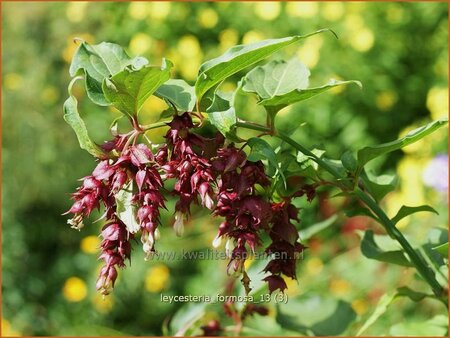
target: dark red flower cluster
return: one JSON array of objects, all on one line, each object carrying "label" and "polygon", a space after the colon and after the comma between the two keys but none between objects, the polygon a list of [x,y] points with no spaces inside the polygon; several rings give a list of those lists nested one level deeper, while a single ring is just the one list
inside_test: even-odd
[{"label": "dark red flower cluster", "polygon": [[[226,247],[230,258],[227,271],[243,272],[246,285],[244,264],[249,252],[253,252],[262,245],[262,234],[266,233],[272,242],[265,251],[273,258],[263,271],[270,273],[264,280],[268,282],[270,293],[277,289],[284,291],[286,285],[281,275],[296,279],[295,268],[298,255],[303,249],[292,220],[298,221],[298,211],[290,202],[290,198],[276,204],[263,193],[270,185],[270,180],[265,172],[263,163],[248,161],[245,153],[231,144],[224,146],[224,137],[218,133],[212,140],[191,132],[195,126],[188,112],[168,122],[169,129],[166,135],[166,142],[154,155],[145,144],[131,144],[130,134],[116,135],[114,139],[104,144],[103,149],[111,154],[110,159],[100,161],[91,176],[85,177],[82,185],[73,195],[74,203],[68,212],[75,215],[67,222],[79,230],[83,225],[82,221],[96,208],[105,207],[106,225],[102,228],[101,258],[104,262],[97,283],[97,290],[106,295],[112,290],[117,276],[117,267],[124,268],[126,259],[130,259],[131,249],[130,241],[136,232],[141,231],[141,241],[148,258],[155,250],[154,245],[160,222],[160,209],[165,207],[162,191],[164,180],[175,179],[173,193],[178,199],[175,208],[174,230],[179,236],[184,230],[184,219],[189,217],[192,203],[201,205],[213,211],[213,215],[225,218],[212,245],[218,246],[223,236],[228,239]],[[125,204],[135,212],[135,223],[120,218]],[[310,189],[297,193],[297,195],[307,194],[311,199],[314,191]],[[119,211],[118,195],[130,198],[121,202]]]}]

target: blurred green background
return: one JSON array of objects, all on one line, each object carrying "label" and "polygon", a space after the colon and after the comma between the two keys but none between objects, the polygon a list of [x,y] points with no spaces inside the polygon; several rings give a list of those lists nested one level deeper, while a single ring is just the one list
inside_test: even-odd
[{"label": "blurred green background", "polygon": [[[229,325],[220,306],[204,308],[200,305],[179,309],[182,304],[160,303],[160,295],[217,294],[228,282],[225,261],[173,261],[145,262],[138,242],[133,252],[132,265],[120,273],[115,292],[104,300],[94,291],[99,265],[97,260],[100,223],[89,224],[80,232],[70,230],[62,213],[70,207],[69,193],[78,185],[77,179],[89,174],[95,165],[91,156],[79,148],[75,135],[62,118],[62,104],[67,97],[68,67],[76,47],[72,39],[79,36],[91,43],[110,41],[125,46],[130,55],[145,55],[153,64],[160,64],[163,55],[175,63],[174,77],[182,77],[192,83],[202,62],[219,55],[232,45],[311,32],[326,27],[333,29],[339,37],[338,41],[328,34],[314,36],[274,57],[299,57],[311,70],[311,85],[321,85],[331,78],[360,80],[365,87],[362,91],[355,87],[342,88],[280,112],[277,127],[290,131],[295,126],[294,138],[306,145],[324,144],[329,157],[337,157],[345,150],[394,139],[417,126],[448,115],[448,5],[444,3],[345,3],[338,2],[182,3],[161,2],[109,3],[69,2],[65,3],[2,2],[2,178],[2,335],[158,335],[176,332],[175,324],[205,311],[198,322],[202,324],[213,318],[223,319],[223,326]],[[351,319],[343,334],[354,335],[373,310],[382,295],[404,285],[423,291],[428,290],[411,270],[366,259],[361,255],[357,229],[378,227],[363,217],[348,219],[340,214],[331,226],[307,241],[308,250],[298,267],[299,283],[289,282],[289,303],[279,309],[297,314],[299,321],[314,322],[314,314],[328,311],[327,304],[338,299],[345,303]],[[412,239],[423,240],[432,227],[447,228],[447,174],[441,174],[439,184],[431,182],[437,171],[435,157],[442,154],[447,164],[448,131],[443,129],[424,140],[375,162],[372,169],[378,173],[397,171],[400,177],[399,190],[388,195],[382,204],[392,216],[403,205],[432,204],[441,215],[421,213],[402,221],[398,226]],[[407,332],[403,322],[420,323],[438,315],[447,315],[442,305],[432,300],[424,300],[418,305],[407,299],[400,299],[364,334],[385,335]],[[205,250],[211,246],[219,221],[197,211],[183,238],[177,238],[171,229],[172,213],[164,214],[159,250]],[[109,138],[108,127],[118,112],[91,104],[80,85],[74,91],[80,102],[80,110],[93,137],[99,143]],[[325,193],[311,205],[303,204],[301,229],[328,218],[340,208],[345,201],[327,198]],[[255,316],[248,320],[246,334],[288,334],[275,320],[277,309],[272,303],[268,317]],[[142,119],[155,122],[166,104],[152,97],[146,104]],[[245,111],[246,118],[258,120],[257,112]],[[164,129],[148,135],[160,141]],[[223,86],[230,89],[236,85],[237,76]],[[249,98],[243,109],[253,107],[255,100]],[[168,320],[177,313],[166,331],[162,331]],[[254,283],[263,276],[255,274]]]}]

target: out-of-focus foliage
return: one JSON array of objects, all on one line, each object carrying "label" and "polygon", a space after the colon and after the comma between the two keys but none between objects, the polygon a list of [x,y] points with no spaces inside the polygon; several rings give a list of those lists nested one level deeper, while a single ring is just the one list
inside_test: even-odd
[{"label": "out-of-focus foliage", "polygon": [[[66,3],[2,3],[2,121],[3,125],[2,146],[3,173],[2,192],[2,322],[3,334],[50,335],[162,335],[163,322],[175,314],[180,305],[160,302],[160,295],[215,294],[226,285],[227,277],[221,274],[225,261],[162,261],[144,262],[139,246],[133,251],[132,268],[123,272],[113,295],[103,300],[95,291],[95,281],[99,266],[96,260],[100,222],[88,225],[79,233],[69,229],[61,215],[70,205],[68,193],[76,189],[77,179],[93,170],[90,155],[80,149],[74,134],[62,119],[62,104],[66,97],[69,63],[76,47],[72,38],[79,37],[91,43],[110,41],[127,47],[130,55],[143,54],[153,64],[159,64],[165,56],[177,66],[173,73],[193,82],[202,61],[219,55],[232,45],[264,39],[303,34],[327,27],[338,33],[339,40],[324,34],[314,36],[271,57],[297,56],[312,70],[311,86],[322,85],[328,78],[361,80],[365,89],[339,87],[319,97],[279,111],[279,128],[293,133],[295,139],[308,146],[323,144],[330,158],[347,150],[394,139],[429,120],[448,116],[448,38],[447,3],[342,3],[338,2],[180,3],[161,2],[107,3],[70,2]],[[346,218],[341,215],[328,227],[305,242],[309,249],[298,268],[299,283],[289,283],[289,306],[270,306],[269,317],[252,317],[243,333],[256,335],[262,323],[276,334],[282,334],[280,314],[295,316],[302,309],[297,325],[311,325],[313,334],[324,333],[313,329],[316,317],[304,309],[316,300],[323,300],[324,317],[336,302],[329,299],[345,301],[355,313],[344,333],[353,336],[368,318],[383,294],[405,285],[422,292],[425,288],[408,268],[391,266],[363,257],[359,249],[359,238],[355,230],[371,228],[380,233],[380,228],[364,217]],[[432,204],[440,214],[418,213],[396,224],[412,239],[423,240],[433,227],[445,228],[447,224],[448,180],[447,132],[442,130],[417,143],[371,163],[373,170],[398,171],[400,182],[399,191],[388,194],[384,202],[390,216],[394,216],[402,205]],[[407,334],[412,326],[400,324],[404,318],[417,325],[437,318],[443,307],[432,299],[421,300],[420,306],[403,297],[390,304],[381,318],[369,327],[363,334]],[[170,228],[174,217],[166,212],[163,216],[162,235],[158,250],[205,250],[210,247],[218,224],[207,215],[195,215],[183,238],[175,238]],[[83,98],[85,92],[81,86],[74,86],[74,93],[80,100],[80,110],[94,139],[99,143],[110,137],[106,132],[111,121],[119,114],[115,111],[96,107]],[[343,199],[330,199],[322,193],[318,201],[303,205],[301,229],[326,219],[339,210]],[[155,121],[166,107],[162,100],[152,97],[144,106],[142,116],[145,123]],[[245,115],[247,120],[261,121],[261,111],[248,111],[256,103],[240,100],[237,113]],[[219,305],[210,309],[202,321],[224,318]],[[148,135],[156,141],[161,140],[164,130],[157,130]],[[232,89],[237,83],[230,81],[223,85]],[[291,324],[289,332],[299,332]]]}]

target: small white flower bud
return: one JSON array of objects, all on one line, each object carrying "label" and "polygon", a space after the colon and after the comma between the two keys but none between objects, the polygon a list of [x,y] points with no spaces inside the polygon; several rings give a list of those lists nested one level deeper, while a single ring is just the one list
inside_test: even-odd
[{"label": "small white flower bud", "polygon": [[175,214],[175,221],[173,227],[177,236],[182,236],[184,232],[184,223],[183,216],[182,212],[178,211]]}]

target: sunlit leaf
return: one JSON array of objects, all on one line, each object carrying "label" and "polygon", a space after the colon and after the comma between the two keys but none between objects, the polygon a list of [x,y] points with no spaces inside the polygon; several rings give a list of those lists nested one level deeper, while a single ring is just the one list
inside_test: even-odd
[{"label": "sunlit leaf", "polygon": [[253,64],[264,59],[270,55],[283,48],[305,38],[326,31],[330,31],[327,29],[323,29],[312,33],[304,35],[300,35],[277,39],[270,39],[244,45],[237,45],[229,49],[221,56],[208,61],[202,64],[199,71],[199,75],[195,85],[197,98],[200,99],[208,90],[228,77]]},{"label": "sunlit leaf", "polygon": [[183,80],[179,79],[170,79],[164,83],[155,91],[155,95],[166,100],[170,101],[181,113],[193,111],[195,106],[196,101],[195,88]]},{"label": "sunlit leaf", "polygon": [[402,148],[415,142],[432,133],[448,123],[448,119],[439,119],[428,124],[411,131],[403,137],[397,140],[390,142],[378,145],[366,147],[358,151],[358,162],[360,166],[364,166],[368,162],[373,159],[382,155]]},{"label": "sunlit leaf", "polygon": [[117,204],[116,211],[117,217],[124,223],[127,229],[131,233],[136,233],[140,228],[140,226],[136,219],[136,215],[137,209],[136,205],[132,203],[133,191],[133,183],[131,182],[122,188],[119,192],[115,194],[116,206]]},{"label": "sunlit leaf", "polygon": [[147,99],[165,82],[169,79],[172,63],[168,60],[163,67],[144,67],[138,70],[132,70],[126,67],[124,70],[103,82],[103,91],[107,100],[113,104],[118,110],[130,116],[137,114]]},{"label": "sunlit leaf", "polygon": [[147,59],[140,57],[130,58],[122,47],[113,43],[105,42],[95,45],[91,45],[86,42],[81,43],[74,55],[70,67],[69,72],[72,77],[83,73],[86,77],[85,83],[88,96],[94,103],[101,105],[109,105],[110,103],[105,98],[102,89],[103,80],[120,72],[128,65],[134,69],[139,69],[148,63]]},{"label": "sunlit leaf", "polygon": [[211,104],[207,109],[208,117],[212,125],[214,125],[224,136],[228,136],[231,132],[237,120],[236,118],[235,109],[232,104],[232,94],[227,94],[219,91],[215,93],[213,100]]},{"label": "sunlit leaf", "polygon": [[77,101],[75,97],[71,95],[64,103],[63,107],[64,113],[63,117],[66,122],[72,127],[76,134],[81,148],[87,151],[94,156],[98,158],[105,158],[105,152],[96,144],[90,139],[86,126],[83,120],[79,114],[77,106]]}]

